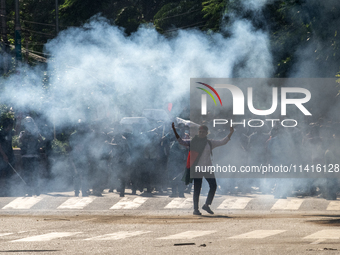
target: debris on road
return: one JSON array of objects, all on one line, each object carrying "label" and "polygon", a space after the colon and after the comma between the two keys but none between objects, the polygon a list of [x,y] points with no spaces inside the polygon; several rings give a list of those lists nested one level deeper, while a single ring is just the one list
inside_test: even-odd
[{"label": "debris on road", "polygon": [[195,243],[175,243],[174,246],[178,246],[189,245],[195,245]]},{"label": "debris on road", "polygon": [[315,249],[307,249],[307,251],[318,251],[333,250],[338,250],[334,248],[317,248]]}]

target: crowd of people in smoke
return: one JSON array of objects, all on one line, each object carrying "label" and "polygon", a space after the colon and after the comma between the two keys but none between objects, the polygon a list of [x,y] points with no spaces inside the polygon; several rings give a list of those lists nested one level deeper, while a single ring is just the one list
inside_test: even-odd
[{"label": "crowd of people in smoke", "polygon": [[[71,176],[75,196],[101,196],[106,192],[118,192],[122,198],[128,190],[129,194],[149,196],[156,193],[167,195],[171,197],[184,197],[184,193],[190,193],[192,189],[191,184],[186,186],[182,180],[183,175],[186,165],[189,149],[178,143],[171,129],[171,123],[155,122],[155,126],[147,131],[142,124],[136,124],[127,129],[118,123],[111,125],[106,121],[101,121],[90,123],[80,120],[72,128],[72,132],[68,138],[67,145],[67,155],[63,158],[64,174]],[[279,126],[258,129],[239,125],[235,127],[235,133],[228,146],[228,150],[216,150],[213,155],[214,163],[236,165],[257,165],[265,163],[282,164],[339,164],[340,149],[338,145],[339,131],[337,123],[321,119],[315,123],[311,123],[304,128],[283,128]],[[45,191],[38,187],[44,187],[46,179],[41,177],[48,171],[52,171],[48,178],[52,179],[56,177],[53,173],[53,160],[42,156],[48,154],[53,133],[48,136],[43,134],[33,118],[28,116],[15,119],[7,118],[2,120],[0,136],[0,196],[8,196],[21,185],[23,194],[28,196],[37,195]],[[289,196],[319,196],[332,200],[336,199],[339,190],[337,178],[310,178],[307,173],[304,178],[286,178],[282,179],[266,178],[219,178],[217,192],[222,194],[255,193],[271,194],[278,198],[285,198]],[[190,134],[190,128],[182,123],[177,123],[176,129],[181,139],[190,139],[195,134]],[[18,134],[21,157],[21,163],[16,162],[12,146],[12,138],[14,134]],[[208,135],[208,139],[220,139],[227,135],[228,129],[223,127],[216,133],[212,132]],[[208,127],[212,123],[206,123]]]}]

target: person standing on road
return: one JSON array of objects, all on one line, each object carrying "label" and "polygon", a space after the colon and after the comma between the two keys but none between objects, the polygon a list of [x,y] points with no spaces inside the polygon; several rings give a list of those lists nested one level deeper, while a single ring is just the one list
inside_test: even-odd
[{"label": "person standing on road", "polygon": [[[212,158],[211,160],[212,150],[215,148],[227,144],[234,131],[234,127],[230,127],[230,132],[227,136],[220,140],[207,140],[208,131],[208,127],[202,124],[199,128],[199,133],[190,141],[183,141],[176,131],[174,123],[172,123],[172,128],[175,134],[177,141],[182,145],[190,147],[190,157],[192,162],[191,167],[200,166],[205,167],[212,166]],[[204,210],[211,214],[215,213],[209,208],[212,202],[217,188],[216,180],[214,174],[207,172],[204,176],[209,184],[209,192],[205,203],[202,208]],[[199,178],[194,178],[194,192],[193,196],[194,210],[193,215],[201,215],[201,213],[198,209],[199,200],[199,196],[201,191],[202,181],[203,177]]]},{"label": "person standing on road", "polygon": [[89,197],[89,171],[90,167],[89,158],[89,151],[88,146],[92,137],[92,133],[90,129],[87,124],[80,119],[76,127],[76,131],[72,133],[69,139],[70,148],[69,157],[72,166],[74,171],[73,177],[73,181],[75,192],[75,196],[78,197],[81,189],[82,197]]},{"label": "person standing on road", "polygon": [[[338,145],[339,143],[337,136],[338,135],[334,133],[330,142],[324,156],[325,158],[325,165],[328,166],[332,166],[334,167],[334,171],[336,174],[339,170],[339,162],[340,150]],[[339,190],[339,182],[337,178],[328,178],[322,180],[324,185],[323,186],[321,190],[322,190],[323,197],[327,199],[328,200],[337,200],[337,194]]]},{"label": "person standing on road", "polygon": [[101,197],[104,190],[106,188],[109,175],[109,164],[111,147],[108,142],[108,137],[104,127],[105,123],[99,122],[94,123],[93,127],[93,131],[90,139],[89,140],[89,147],[90,169],[90,173],[89,177],[91,181],[92,195],[96,196]]},{"label": "person standing on road", "polygon": [[[125,197],[125,191],[126,185],[130,182],[131,178],[131,156],[129,150],[127,139],[123,135],[120,130],[114,130],[115,134],[112,140],[110,145],[112,146],[111,155],[112,159],[111,160],[110,183],[110,188],[113,193],[113,187],[117,184],[117,191],[119,191],[121,197]],[[114,183],[119,179],[119,184]],[[118,125],[117,127],[116,129],[118,129]]]},{"label": "person standing on road", "polygon": [[20,132],[19,137],[19,141],[21,150],[22,164],[24,169],[23,176],[26,181],[27,185],[28,185],[27,196],[31,196],[34,194],[38,196],[40,195],[39,182],[39,170],[40,148],[42,144],[43,140],[40,134],[39,130],[32,118],[28,116],[23,120],[23,124],[24,130]]},{"label": "person standing on road", "polygon": [[4,119],[4,120],[2,124],[3,128],[0,131],[0,196],[5,196],[9,195],[10,189],[10,178],[13,173],[12,169],[10,168],[9,163],[13,165],[15,160],[14,154],[12,146],[13,125],[14,123],[13,119],[9,118]]},{"label": "person standing on road", "polygon": [[[175,141],[174,137],[170,138],[168,134],[166,138],[170,141],[171,140],[169,154],[167,165],[168,173],[168,177],[172,192],[169,197],[180,197],[184,198],[184,191],[186,187],[185,182],[181,181],[183,170],[185,170],[186,163],[188,152],[187,146],[183,146]],[[183,123],[179,123],[177,128],[179,135],[185,139],[185,126]]]}]

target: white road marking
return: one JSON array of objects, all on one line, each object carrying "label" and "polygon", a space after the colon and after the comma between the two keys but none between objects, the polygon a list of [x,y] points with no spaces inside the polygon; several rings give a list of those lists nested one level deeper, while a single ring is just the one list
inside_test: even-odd
[{"label": "white road marking", "polygon": [[158,238],[156,239],[190,239],[195,238],[201,236],[208,235],[216,232],[218,231],[188,231],[184,232],[177,234],[164,237]]},{"label": "white road marking", "polygon": [[273,206],[271,209],[272,210],[298,210],[303,202],[305,200],[301,199],[294,199],[290,200],[284,199],[279,199]]},{"label": "white road marking", "polygon": [[340,239],[340,229],[325,229],[327,230],[322,230],[310,235],[303,238],[304,239],[315,239],[317,240],[311,243],[312,244],[318,244],[328,239]]},{"label": "white road marking", "polygon": [[171,202],[164,207],[164,208],[168,209],[179,208],[180,205],[184,202],[186,198],[174,198]]},{"label": "white road marking", "polygon": [[0,237],[3,236],[11,235],[13,233],[0,233]]},{"label": "white road marking", "polygon": [[251,238],[258,239],[265,238],[270,236],[279,234],[284,232],[287,230],[257,230],[253,231],[243,234],[231,237],[228,238],[236,239]]},{"label": "white road marking", "polygon": [[78,234],[83,232],[54,232],[46,234],[34,236],[25,238],[12,241],[10,242],[34,242],[45,241],[49,241],[58,238],[66,237]]},{"label": "white road marking", "polygon": [[126,197],[122,199],[117,203],[110,208],[111,209],[135,209],[141,206],[148,198],[138,197],[133,200],[127,197]]},{"label": "white road marking", "polygon": [[193,199],[191,198],[174,198],[169,204],[164,207],[166,209],[179,209],[177,208],[184,209],[188,209],[192,208],[193,204]]},{"label": "white road marking", "polygon": [[95,237],[84,239],[87,240],[91,240],[95,241],[104,240],[115,240],[124,239],[126,238],[135,236],[151,232],[152,231],[122,231],[114,233]]},{"label": "white road marking", "polygon": [[232,198],[227,198],[229,199],[225,199],[217,208],[218,209],[245,209],[245,208],[247,205],[252,199],[253,198],[242,198],[238,199]]},{"label": "white road marking", "polygon": [[92,197],[74,197],[67,200],[56,209],[82,209],[91,203],[96,199]]},{"label": "white road marking", "polygon": [[29,209],[39,202],[44,198],[41,197],[19,197],[17,198],[2,208],[3,209]]},{"label": "white road marking", "polygon": [[324,241],[326,241],[326,239],[321,239],[317,240],[309,244],[319,244]]},{"label": "white road marking", "polygon": [[340,201],[331,201],[328,206],[327,209],[328,210],[340,210]]},{"label": "white road marking", "polygon": [[193,207],[193,199],[192,197],[190,198],[186,198],[183,203],[179,206],[179,208],[184,209],[189,209]]}]

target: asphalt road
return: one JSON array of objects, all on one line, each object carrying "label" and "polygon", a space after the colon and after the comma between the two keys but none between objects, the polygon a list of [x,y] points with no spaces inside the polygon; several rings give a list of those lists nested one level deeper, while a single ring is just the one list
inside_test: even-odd
[{"label": "asphalt road", "polygon": [[[202,210],[203,216],[192,216],[192,196],[187,194],[185,198],[170,198],[166,195],[158,196],[128,195],[122,199],[115,193],[105,193],[103,197],[74,198],[70,192],[44,194],[38,197],[0,197],[0,254],[149,254],[295,254],[340,254],[340,200],[330,201],[314,197],[279,199],[264,195],[226,196],[217,195],[212,206],[216,214],[210,215]],[[200,201],[202,205],[205,199],[203,195]]]}]

